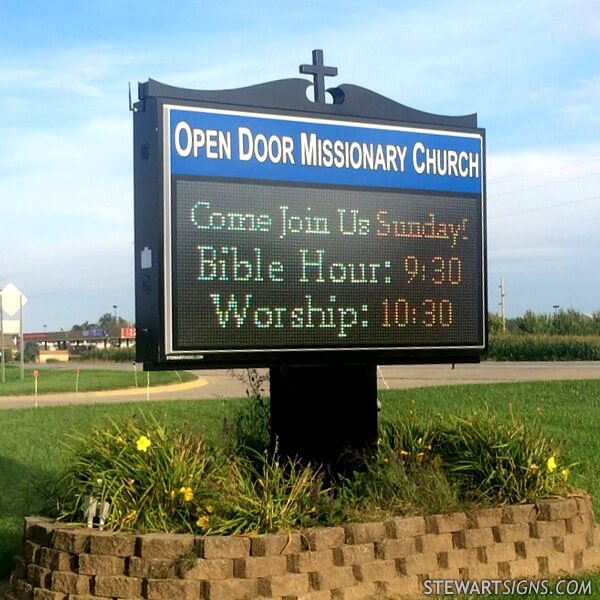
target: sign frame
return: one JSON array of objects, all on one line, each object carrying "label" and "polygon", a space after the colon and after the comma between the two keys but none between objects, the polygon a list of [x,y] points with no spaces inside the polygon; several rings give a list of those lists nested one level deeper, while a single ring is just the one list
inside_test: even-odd
[{"label": "sign frame", "polygon": [[[347,84],[330,90],[334,104],[312,103],[305,97],[309,81],[302,79],[289,79],[236,90],[206,91],[176,88],[151,80],[139,86],[139,100],[134,107],[135,262],[136,284],[136,349],[138,362],[143,362],[146,369],[243,367],[253,366],[339,364],[392,364],[438,362],[478,362],[487,349],[488,341],[487,313],[487,270],[485,130],[477,127],[477,116],[447,117],[414,110],[363,88]],[[335,123],[350,127],[385,128],[408,131],[423,131],[479,138],[481,151],[481,343],[468,346],[385,346],[314,348],[249,348],[177,350],[173,349],[170,297],[171,265],[170,180],[168,111],[175,108],[211,113],[239,114],[283,120],[297,119],[303,122]],[[416,190],[404,189],[408,194]]]}]

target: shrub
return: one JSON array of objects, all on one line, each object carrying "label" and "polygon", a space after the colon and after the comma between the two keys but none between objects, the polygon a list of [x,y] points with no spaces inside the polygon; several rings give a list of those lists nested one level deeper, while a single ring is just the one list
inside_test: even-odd
[{"label": "shrub", "polygon": [[257,453],[248,449],[247,456],[235,457],[230,460],[220,478],[220,493],[219,508],[209,526],[208,533],[215,534],[253,534],[287,531],[304,527],[316,522],[318,507],[327,493],[323,485],[323,475],[310,465],[304,465],[296,460],[281,458],[275,453]]},{"label": "shrub", "polygon": [[86,509],[89,495],[110,502],[111,509],[106,525],[112,529],[122,530],[178,532],[198,532],[202,527],[202,519],[212,512],[211,482],[216,463],[215,454],[202,439],[195,439],[184,433],[171,431],[155,420],[137,419],[124,422],[113,422],[110,428],[93,430],[89,435],[74,436],[70,446],[71,466],[55,484],[59,517],[80,521]]},{"label": "shrub", "polygon": [[247,400],[233,411],[231,419],[224,422],[222,431],[226,448],[230,454],[238,454],[248,456],[253,460],[271,447],[270,426],[270,406],[269,399],[264,396],[264,386],[268,379],[268,375],[262,375],[255,369],[248,369],[244,371],[231,371],[232,375],[247,385],[246,392]]},{"label": "shrub", "polygon": [[559,468],[559,449],[553,441],[543,435],[533,425],[529,427],[513,418],[508,421],[501,421],[492,412],[479,412],[467,418],[453,416],[437,445],[444,469],[459,484],[464,501],[498,505],[532,502],[544,497],[561,496],[566,493],[569,468],[564,465]]},{"label": "shrub", "polygon": [[418,418],[411,412],[403,421],[382,422],[377,449],[353,457],[356,468],[352,475],[326,479],[325,474],[312,465],[278,455],[277,448],[260,452],[240,445],[234,454],[211,448],[200,438],[166,428],[155,420],[139,418],[123,422],[112,422],[109,427],[71,438],[69,469],[56,481],[52,493],[60,518],[82,521],[89,496],[112,503],[106,526],[115,530],[181,532],[212,534],[254,534],[293,530],[316,524],[327,525],[394,515],[439,513],[460,509],[474,504],[497,505],[531,502],[547,497],[564,496],[568,491],[569,468],[556,444],[538,431],[535,425],[526,425],[513,418],[502,420],[487,411],[470,415]]},{"label": "shrub", "polygon": [[84,351],[78,356],[78,359],[84,361],[98,361],[121,362],[130,362],[135,361],[135,347],[122,347],[120,348],[112,348],[102,349],[96,348]]}]

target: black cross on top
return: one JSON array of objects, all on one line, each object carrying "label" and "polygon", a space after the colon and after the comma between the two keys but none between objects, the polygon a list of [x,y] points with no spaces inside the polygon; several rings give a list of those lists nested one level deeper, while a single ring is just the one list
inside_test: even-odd
[{"label": "black cross on top", "polygon": [[337,68],[324,66],[323,51],[321,50],[313,50],[312,53],[313,65],[306,64],[300,65],[299,69],[301,74],[312,74],[314,81],[314,101],[317,103],[325,103],[325,76],[337,76]]}]

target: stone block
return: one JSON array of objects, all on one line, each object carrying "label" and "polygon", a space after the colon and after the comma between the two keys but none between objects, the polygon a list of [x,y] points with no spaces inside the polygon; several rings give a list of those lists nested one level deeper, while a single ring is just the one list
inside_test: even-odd
[{"label": "stone block", "polygon": [[234,570],[234,559],[198,559],[195,564],[181,573],[182,579],[201,580],[219,580],[232,578]]},{"label": "stone block", "polygon": [[125,559],[120,557],[95,554],[80,554],[78,558],[79,568],[79,574],[86,575],[121,575],[125,574]]},{"label": "stone block", "polygon": [[136,537],[130,534],[107,532],[102,532],[94,530],[94,533],[90,535],[90,553],[93,554],[107,555],[121,557],[129,557],[135,555],[136,543]]},{"label": "stone block", "polygon": [[330,590],[347,587],[355,584],[355,579],[353,571],[353,567],[340,566],[331,569],[310,573],[310,579],[313,588],[317,590]]},{"label": "stone block", "polygon": [[375,554],[377,558],[386,560],[400,558],[416,553],[416,538],[412,537],[405,537],[407,538],[391,539],[385,540],[375,544]]},{"label": "stone block", "polygon": [[87,552],[89,551],[90,543],[89,529],[76,528],[78,529],[55,529],[51,535],[51,542],[49,545],[56,550],[75,554]]},{"label": "stone block", "polygon": [[454,534],[454,543],[457,548],[476,548],[488,546],[494,544],[494,537],[492,527],[480,529],[472,529],[464,530]]},{"label": "stone block", "polygon": [[513,561],[517,559],[515,544],[509,542],[507,543],[497,543],[493,545],[486,546],[482,551],[483,562],[488,563],[496,563]]},{"label": "stone block", "polygon": [[147,596],[148,600],[199,600],[201,589],[201,585],[199,581],[186,581],[174,579],[163,580],[157,579],[147,579]]},{"label": "stone block", "polygon": [[577,533],[586,533],[593,529],[594,525],[588,517],[583,515],[579,514],[572,518],[566,519],[566,529],[568,534]]},{"label": "stone block", "polygon": [[234,576],[238,578],[249,579],[253,579],[272,576],[282,575],[287,572],[287,560],[286,556],[265,556],[263,557],[248,557],[233,560],[233,566]]},{"label": "stone block", "polygon": [[328,570],[334,566],[334,550],[329,549],[313,552],[308,551],[296,554],[287,555],[287,568],[289,572],[296,573],[315,572],[321,570]]},{"label": "stone block", "polygon": [[279,598],[283,596],[296,596],[308,593],[310,589],[309,575],[306,573],[301,574],[290,573],[283,575],[278,575],[264,578],[259,580],[259,593],[270,598]]},{"label": "stone block", "polygon": [[550,537],[545,539],[529,539],[516,546],[518,552],[516,553],[522,558],[535,558],[544,556],[548,556],[556,552],[556,548],[554,540]]},{"label": "stone block", "polygon": [[22,548],[22,554],[25,561],[29,563],[39,564],[42,547],[39,545],[31,541],[25,541]]},{"label": "stone block", "polygon": [[515,542],[527,540],[530,536],[529,523],[519,523],[517,524],[503,524],[497,527],[492,528],[496,541],[501,542]]},{"label": "stone block", "polygon": [[426,530],[425,517],[395,517],[385,522],[386,533],[387,537],[394,539],[400,539],[412,537],[425,534]]},{"label": "stone block", "polygon": [[587,548],[583,550],[582,561],[582,567],[586,569],[597,569],[600,565],[600,547],[594,546],[596,547]]},{"label": "stone block", "polygon": [[34,564],[30,564],[27,568],[27,582],[31,584],[34,587],[45,588],[49,588],[51,585],[51,578],[52,572],[51,570]]},{"label": "stone block", "polygon": [[546,567],[548,575],[557,575],[569,573],[572,573],[574,568],[574,560],[572,554],[565,554],[558,553],[546,556]]},{"label": "stone block", "polygon": [[176,559],[187,556],[195,550],[195,540],[194,536],[185,534],[145,534],[137,537],[136,554],[142,558],[171,559]]},{"label": "stone block", "polygon": [[[33,591],[33,600],[65,600],[66,596],[60,592],[55,592],[49,589],[37,587]],[[74,596],[69,596],[69,599],[73,597]]]},{"label": "stone block", "polygon": [[218,537],[208,536],[203,538],[202,537],[201,550],[202,557],[208,559],[226,559],[241,558],[249,556],[251,543],[249,538],[238,536],[228,536]]},{"label": "stone block", "polygon": [[497,579],[499,576],[499,568],[498,564],[492,563],[487,564],[481,564],[468,566],[465,568],[459,570],[461,578],[480,581],[480,580]]},{"label": "stone block", "polygon": [[177,563],[173,560],[154,559],[135,557],[130,557],[126,559],[126,575],[139,578],[149,577],[157,579],[161,579],[176,575],[177,571]]},{"label": "stone block", "polygon": [[571,552],[572,553],[578,550],[582,550],[588,547],[587,533],[578,533],[576,534],[567,534],[562,537],[562,548],[565,553]]},{"label": "stone block", "polygon": [[303,541],[306,549],[313,551],[325,550],[341,546],[345,543],[345,532],[343,527],[336,527],[324,528],[313,528],[309,529],[304,532]]},{"label": "stone block", "polygon": [[451,550],[454,548],[453,533],[436,534],[432,533],[416,537],[415,539],[417,551],[425,553],[436,552],[446,552]]},{"label": "stone block", "polygon": [[83,575],[79,575],[75,573],[58,571],[53,571],[51,578],[51,589],[56,592],[61,592],[65,594],[76,594],[89,595],[91,582],[89,577]]},{"label": "stone block", "polygon": [[301,534],[297,533],[292,533],[288,534],[282,534],[264,535],[251,539],[251,556],[276,556],[286,554],[298,553],[302,551],[302,547]]},{"label": "stone block", "polygon": [[142,580],[137,578],[122,576],[99,575],[95,577],[95,584],[94,595],[112,598],[127,599],[140,598],[142,595]]},{"label": "stone block", "polygon": [[484,508],[470,511],[467,514],[468,523],[470,528],[477,528],[496,527],[502,523],[503,509],[501,508]]},{"label": "stone block", "polygon": [[324,590],[320,592],[315,592],[314,590],[303,594],[292,594],[288,596],[282,596],[280,600],[331,600],[331,592],[328,590]]},{"label": "stone block", "polygon": [[537,519],[539,521],[552,521],[569,519],[575,517],[578,513],[577,501],[571,497],[566,499],[556,500],[543,500],[537,503],[538,510]]},{"label": "stone block", "polygon": [[566,533],[566,522],[563,520],[558,520],[556,521],[539,521],[530,523],[530,536],[533,538],[543,539],[544,538],[550,538],[558,536],[564,536]]},{"label": "stone block", "polygon": [[472,566],[478,566],[481,562],[481,558],[479,551],[473,547],[469,549],[456,549],[445,553],[441,553],[438,557],[438,563],[442,566],[449,569],[457,569]]},{"label": "stone block", "polygon": [[354,577],[361,582],[387,581],[397,577],[396,560],[376,560],[365,564],[354,565],[353,570]]},{"label": "stone block", "polygon": [[515,505],[503,508],[502,521],[503,524],[520,524],[529,523],[536,520],[537,512],[535,505],[531,504],[526,504],[522,505]]},{"label": "stone block", "polygon": [[310,591],[306,593],[298,594],[286,595],[282,597],[282,600],[331,600],[332,596],[330,590],[325,590],[321,591]]},{"label": "stone block", "polygon": [[540,574],[540,566],[537,558],[527,558],[505,563],[499,563],[499,565],[504,565],[503,571],[508,567],[508,572],[506,576],[511,579],[534,578]]},{"label": "stone block", "polygon": [[375,560],[375,545],[372,543],[363,543],[365,544],[346,545],[333,549],[334,564],[337,566],[350,566]]},{"label": "stone block", "polygon": [[204,591],[204,597],[208,600],[254,600],[258,595],[258,581],[246,579],[231,579],[229,580],[211,581],[205,582],[203,587]]},{"label": "stone block", "polygon": [[25,517],[24,522],[24,540],[43,546],[48,546],[50,542],[52,532],[54,528],[54,522],[53,520],[41,517]]},{"label": "stone block", "polygon": [[593,501],[591,495],[584,493],[574,497],[577,505],[578,510],[578,514],[591,515],[593,516]]},{"label": "stone block", "polygon": [[12,583],[11,590],[14,596],[19,600],[32,600],[34,591],[34,589],[32,585],[22,580],[18,580]]},{"label": "stone block", "polygon": [[433,552],[425,553],[408,556],[397,561],[398,570],[405,575],[426,575],[430,572],[436,571],[439,569],[437,553]]},{"label": "stone block", "polygon": [[425,517],[427,533],[438,534],[451,533],[460,531],[467,528],[469,524],[467,516],[464,512],[457,512],[453,513],[440,515],[434,515]]},{"label": "stone block", "polygon": [[384,589],[385,589],[385,593],[394,598],[398,597],[403,598],[407,596],[415,596],[423,594],[423,587],[417,576],[399,577],[392,580],[385,582]]},{"label": "stone block", "polygon": [[74,571],[76,568],[76,557],[72,554],[44,547],[40,549],[39,560],[39,565],[54,571]]},{"label": "stone block", "polygon": [[345,526],[345,539],[347,544],[358,544],[373,543],[384,540],[386,537],[386,531],[384,523],[380,522],[373,522],[369,523],[358,523]]},{"label": "stone block", "polygon": [[342,600],[374,600],[382,597],[381,592],[382,586],[374,582],[366,582],[364,583],[360,583],[354,586],[341,589],[336,594],[336,600],[338,597]]}]

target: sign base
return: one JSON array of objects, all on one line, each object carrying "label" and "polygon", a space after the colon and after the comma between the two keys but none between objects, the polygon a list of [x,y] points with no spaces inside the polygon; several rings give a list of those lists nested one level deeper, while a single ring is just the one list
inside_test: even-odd
[{"label": "sign base", "polygon": [[325,465],[330,472],[343,472],[351,463],[353,453],[375,447],[377,440],[377,376],[376,365],[353,365],[349,366],[283,366],[270,368],[271,433],[273,443],[277,442],[279,452],[285,456],[298,456],[303,460]]}]

